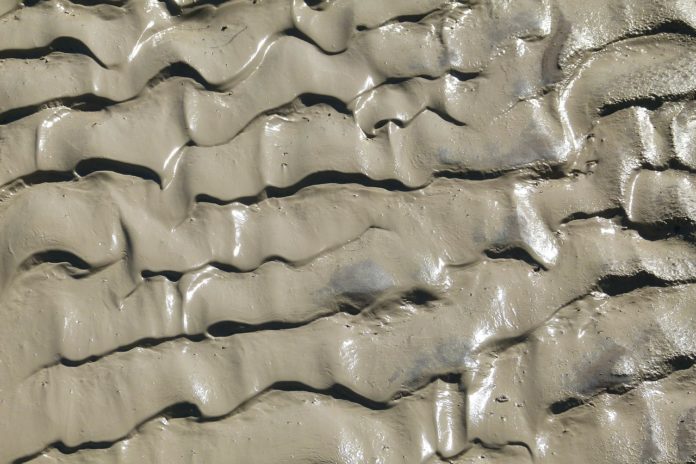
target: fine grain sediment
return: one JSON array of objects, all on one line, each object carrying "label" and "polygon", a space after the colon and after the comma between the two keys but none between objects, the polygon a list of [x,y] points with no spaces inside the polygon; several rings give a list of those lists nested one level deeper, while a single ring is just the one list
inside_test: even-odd
[{"label": "fine grain sediment", "polygon": [[111,0],[0,0],[0,75],[0,123],[0,463],[457,463],[577,463],[664,464],[696,462],[696,89],[696,6],[688,0]]}]

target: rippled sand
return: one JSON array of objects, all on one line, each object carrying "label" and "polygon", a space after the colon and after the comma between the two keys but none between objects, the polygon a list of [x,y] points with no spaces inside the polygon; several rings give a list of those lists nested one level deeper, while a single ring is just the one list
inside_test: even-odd
[{"label": "rippled sand", "polygon": [[0,223],[0,463],[406,463],[679,464],[696,462],[696,81],[696,4],[689,0],[35,0],[0,0]]}]

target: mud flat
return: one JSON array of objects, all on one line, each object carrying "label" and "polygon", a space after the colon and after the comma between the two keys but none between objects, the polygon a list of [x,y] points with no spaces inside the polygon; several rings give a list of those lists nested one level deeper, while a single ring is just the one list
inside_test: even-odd
[{"label": "mud flat", "polygon": [[696,29],[696,8],[690,1],[620,0],[227,0],[0,1],[0,75],[0,150],[0,463],[479,463],[696,463]]}]

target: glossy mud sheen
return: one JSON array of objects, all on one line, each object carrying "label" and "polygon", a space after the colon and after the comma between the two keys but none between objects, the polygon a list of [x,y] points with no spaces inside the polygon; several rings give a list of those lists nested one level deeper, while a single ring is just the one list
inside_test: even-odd
[{"label": "glossy mud sheen", "polygon": [[0,462],[65,463],[627,463],[684,463],[696,461],[696,102],[696,4],[691,0],[210,0],[41,0],[23,3],[0,0],[0,275]]}]

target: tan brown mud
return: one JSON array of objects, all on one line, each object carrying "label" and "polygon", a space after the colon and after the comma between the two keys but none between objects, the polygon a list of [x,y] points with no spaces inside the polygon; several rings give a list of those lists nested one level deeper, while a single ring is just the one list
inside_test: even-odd
[{"label": "tan brown mud", "polygon": [[564,463],[696,463],[696,5],[691,0],[115,0],[0,0],[0,191],[0,462],[75,463]]}]

